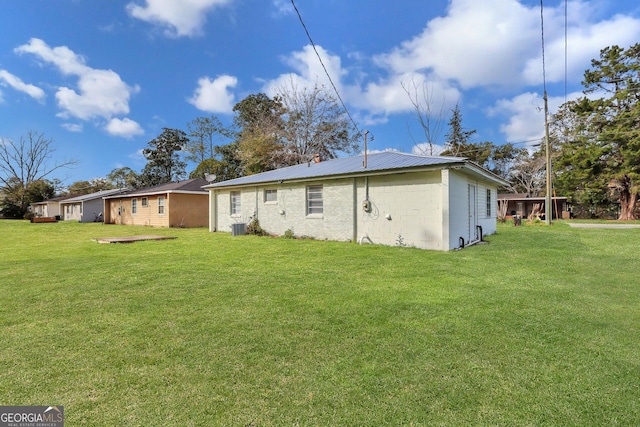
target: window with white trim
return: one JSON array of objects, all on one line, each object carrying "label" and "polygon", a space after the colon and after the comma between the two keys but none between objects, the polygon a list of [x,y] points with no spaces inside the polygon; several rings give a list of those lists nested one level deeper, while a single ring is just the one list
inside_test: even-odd
[{"label": "window with white trim", "polygon": [[266,189],[264,192],[264,202],[267,203],[276,203],[277,201],[277,189]]},{"label": "window with white trim", "polygon": [[159,215],[163,215],[165,212],[165,197],[163,196],[159,196],[158,199],[158,213]]},{"label": "window with white trim", "polygon": [[241,193],[238,191],[232,191],[230,194],[230,209],[231,215],[240,215],[241,213]]},{"label": "window with white trim", "polygon": [[148,197],[142,197],[141,200],[141,206],[144,207],[148,207]]},{"label": "window with white trim", "polygon": [[323,185],[315,185],[313,186],[307,186],[306,191],[306,215],[323,215]]},{"label": "window with white trim", "polygon": [[131,201],[131,212],[133,215],[137,214],[137,202],[138,202],[136,198],[133,198]]}]

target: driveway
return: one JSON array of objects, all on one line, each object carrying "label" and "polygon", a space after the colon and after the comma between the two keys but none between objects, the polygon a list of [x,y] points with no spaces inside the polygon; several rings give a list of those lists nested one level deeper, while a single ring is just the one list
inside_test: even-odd
[{"label": "driveway", "polygon": [[597,223],[568,223],[569,227],[580,228],[597,228],[618,229],[640,228],[640,224],[619,224]]}]

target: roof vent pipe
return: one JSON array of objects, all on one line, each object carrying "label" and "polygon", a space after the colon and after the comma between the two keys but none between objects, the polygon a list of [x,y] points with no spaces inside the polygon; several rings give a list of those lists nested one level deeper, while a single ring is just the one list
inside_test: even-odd
[{"label": "roof vent pipe", "polygon": [[[367,137],[370,132],[367,129],[364,133],[364,151],[363,168],[367,169]],[[371,135],[371,139],[373,142],[373,135]]]}]

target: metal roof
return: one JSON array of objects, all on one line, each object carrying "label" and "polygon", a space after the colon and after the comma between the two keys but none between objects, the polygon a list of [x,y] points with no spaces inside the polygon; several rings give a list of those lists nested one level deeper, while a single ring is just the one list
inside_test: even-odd
[{"label": "metal roof", "polygon": [[76,196],[65,200],[60,203],[75,203],[98,199],[108,196],[121,193],[128,191],[125,189],[114,189],[110,190],[104,190],[84,195]]},{"label": "metal roof", "polygon": [[[225,181],[206,185],[205,189],[257,184],[295,180],[301,180],[325,177],[334,177],[359,174],[374,174],[389,171],[400,171],[404,169],[438,167],[443,167],[447,165],[454,165],[463,166],[471,163],[465,158],[441,156],[425,156],[396,152],[380,152],[367,155],[367,167],[363,167],[364,159],[363,155],[345,158],[341,158],[324,161],[318,163],[310,162]],[[480,170],[486,173],[487,177],[494,180],[505,181],[490,172],[476,166]]]}]

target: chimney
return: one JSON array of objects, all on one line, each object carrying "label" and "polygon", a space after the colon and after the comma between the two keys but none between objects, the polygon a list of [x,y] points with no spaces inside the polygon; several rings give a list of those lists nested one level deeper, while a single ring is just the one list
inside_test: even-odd
[{"label": "chimney", "polygon": [[313,157],[314,163],[320,163],[321,161],[320,154],[316,153]]}]

